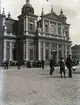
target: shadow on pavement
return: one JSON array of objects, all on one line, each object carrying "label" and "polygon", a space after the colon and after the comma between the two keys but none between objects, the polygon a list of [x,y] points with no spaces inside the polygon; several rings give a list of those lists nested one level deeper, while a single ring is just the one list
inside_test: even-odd
[{"label": "shadow on pavement", "polygon": [[73,74],[80,74],[80,72],[73,72]]},{"label": "shadow on pavement", "polygon": [[59,76],[50,75],[45,78],[62,78]]}]

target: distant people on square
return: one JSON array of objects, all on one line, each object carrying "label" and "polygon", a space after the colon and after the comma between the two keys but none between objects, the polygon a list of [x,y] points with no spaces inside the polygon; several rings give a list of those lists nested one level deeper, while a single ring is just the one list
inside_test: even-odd
[{"label": "distant people on square", "polygon": [[27,68],[31,68],[31,65],[29,60],[28,59],[26,66],[27,64]]},{"label": "distant people on square", "polygon": [[70,56],[68,56],[66,61],[66,65],[69,71],[68,77],[69,76],[71,79],[72,77],[72,61],[71,54],[68,55]]},{"label": "distant people on square", "polygon": [[42,69],[44,69],[44,61],[42,57],[42,63],[41,61],[42,65]]},{"label": "distant people on square", "polygon": [[50,62],[50,74],[51,76],[54,70],[54,67],[55,65],[53,57],[51,57]]},{"label": "distant people on square", "polygon": [[59,60],[60,72],[61,78],[63,78],[62,74],[64,73],[64,78],[66,78],[65,73],[65,62],[63,58],[61,56],[60,62]]}]

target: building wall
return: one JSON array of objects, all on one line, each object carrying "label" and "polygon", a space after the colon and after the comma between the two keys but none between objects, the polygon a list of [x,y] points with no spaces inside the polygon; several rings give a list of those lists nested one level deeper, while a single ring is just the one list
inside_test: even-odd
[{"label": "building wall", "polygon": [[76,45],[71,48],[72,52],[72,57],[73,61],[76,61],[74,62],[79,61],[80,61],[80,45]]},{"label": "building wall", "polygon": [[[3,17],[2,20],[0,20],[1,27],[3,28],[4,25],[4,33],[3,31],[2,35],[0,31],[0,36],[3,35],[4,41],[3,45],[1,44],[0,43],[0,48],[4,50],[1,51],[4,51],[3,56],[3,58],[1,58],[2,54],[2,52],[0,52],[0,59],[12,61],[15,60],[14,54],[13,53],[15,49],[14,46],[15,43],[16,45],[16,52],[17,60],[23,61],[32,60],[41,60],[42,58],[48,63],[51,56],[51,51],[54,50],[57,52],[56,57],[56,62],[57,64],[61,56],[62,57],[65,59],[66,59],[68,55],[71,51],[70,49],[71,45],[71,43],[69,39],[69,25],[65,24],[64,24],[60,21],[52,20],[54,19],[49,19],[45,17],[41,18],[41,27],[37,27],[37,17],[33,15],[32,16],[24,15],[21,14],[18,21],[6,19],[6,17]],[[16,30],[12,28],[16,26],[17,23],[17,28],[16,32],[13,31]],[[16,23],[14,26],[14,22]],[[17,39],[18,41],[15,40]]]}]

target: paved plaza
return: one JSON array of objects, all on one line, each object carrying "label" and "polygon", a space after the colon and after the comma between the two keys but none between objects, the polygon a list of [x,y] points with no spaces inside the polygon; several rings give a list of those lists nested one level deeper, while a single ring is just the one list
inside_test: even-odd
[{"label": "paved plaza", "polygon": [[80,68],[79,66],[75,67],[78,69],[74,72],[73,73],[73,78],[68,78],[68,71],[66,71],[67,78],[60,78],[59,69],[60,68],[56,67],[54,72],[52,76],[49,75],[49,67],[47,66],[46,65],[45,69],[38,68],[34,68],[30,69],[25,67],[21,67],[21,69],[19,70],[15,67],[10,67],[9,70],[5,70],[1,68],[0,69],[0,105],[80,105]]}]

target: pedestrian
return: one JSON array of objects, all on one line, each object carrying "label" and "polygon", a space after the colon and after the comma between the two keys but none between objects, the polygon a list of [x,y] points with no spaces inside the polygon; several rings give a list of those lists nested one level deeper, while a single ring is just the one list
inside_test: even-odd
[{"label": "pedestrian", "polygon": [[65,73],[65,62],[63,58],[61,58],[59,62],[60,68],[60,72],[61,78],[63,78],[62,74],[64,73],[64,78],[66,78]]},{"label": "pedestrian", "polygon": [[20,69],[20,61],[18,61],[17,64],[17,68]]},{"label": "pedestrian", "polygon": [[68,56],[66,61],[66,65],[69,71],[68,77],[69,76],[71,79],[72,77],[72,63],[71,54],[68,55],[70,56]]},{"label": "pedestrian", "polygon": [[4,64],[5,69],[8,69],[8,61],[6,60]]},{"label": "pedestrian", "polygon": [[51,76],[54,70],[54,61],[53,57],[51,57],[50,62],[50,74]]},{"label": "pedestrian", "polygon": [[29,59],[27,62],[27,68],[31,68],[31,65]]},{"label": "pedestrian", "polygon": [[44,69],[44,61],[42,57],[42,69]]}]

